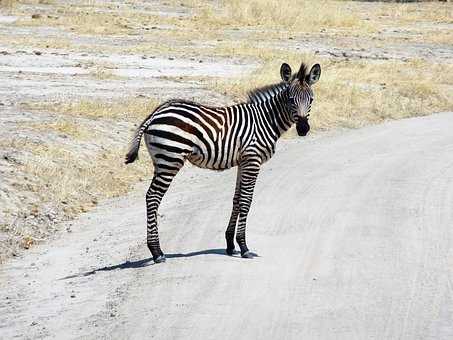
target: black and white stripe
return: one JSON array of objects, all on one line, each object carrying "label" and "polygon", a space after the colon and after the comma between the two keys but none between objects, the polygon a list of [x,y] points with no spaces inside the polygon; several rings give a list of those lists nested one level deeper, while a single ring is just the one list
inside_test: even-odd
[{"label": "black and white stripe", "polygon": [[155,262],[165,261],[165,257],[160,248],[157,225],[157,211],[160,203],[175,176],[187,160],[198,167],[216,170],[223,170],[238,166],[238,172],[231,216],[225,233],[227,244],[226,252],[231,255],[234,251],[234,234],[243,258],[252,256],[247,247],[245,234],[247,217],[252,200],[254,188],[261,164],[271,158],[275,151],[276,143],[280,136],[295,123],[299,134],[304,135],[309,131],[308,116],[313,98],[311,87],[320,77],[320,66],[316,63],[308,74],[304,63],[297,74],[291,75],[290,65],[282,64],[281,71],[282,82],[251,91],[248,102],[228,107],[210,107],[183,100],[171,100],[161,105],[140,125],[132,141],[130,150],[126,156],[126,164],[136,160],[142,136],[144,137],[148,150],[154,164],[154,177],[146,195],[147,213],[147,243]]}]

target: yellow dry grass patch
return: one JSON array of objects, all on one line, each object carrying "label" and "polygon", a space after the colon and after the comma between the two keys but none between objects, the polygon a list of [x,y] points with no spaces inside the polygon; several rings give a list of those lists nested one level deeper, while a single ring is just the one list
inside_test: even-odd
[{"label": "yellow dry grass patch", "polygon": [[87,140],[91,135],[85,126],[82,125],[81,122],[73,118],[66,118],[59,117],[55,121],[46,123],[39,123],[31,124],[27,127],[33,128],[32,129],[41,131],[45,133],[49,131],[55,131],[66,136],[81,140]]},{"label": "yellow dry grass patch", "polygon": [[453,23],[453,6],[451,3],[435,1],[436,2],[414,3],[384,3],[382,2],[376,5],[375,9],[375,13],[370,13],[370,16],[375,17],[375,16],[398,24],[407,23],[420,23],[424,22],[447,23]]},{"label": "yellow dry grass patch", "polygon": [[30,35],[21,35],[1,34],[0,38],[3,44],[5,44],[19,48],[29,47],[43,49],[49,48],[54,49],[59,49],[70,50],[76,47],[70,40],[62,37],[54,38],[56,37],[45,37]]},{"label": "yellow dry grass patch", "polygon": [[42,195],[42,203],[51,202],[56,203],[67,214],[73,216],[77,213],[86,211],[97,204],[99,200],[124,194],[135,183],[143,176],[149,175],[151,166],[148,162],[144,167],[145,159],[132,166],[128,167],[124,164],[125,149],[108,150],[98,155],[84,159],[79,157],[76,151],[56,145],[29,145],[25,147],[36,157],[28,159],[21,170],[37,179],[31,190]]},{"label": "yellow dry grass patch", "polygon": [[[364,3],[353,1],[315,0],[284,0],[280,1],[262,0],[243,1],[237,0],[215,2],[187,0],[189,1],[168,1],[175,6],[191,8],[193,15],[177,17],[153,14],[140,9],[140,2],[132,1],[116,6],[114,4],[90,1],[82,4],[70,6],[63,3],[55,3],[48,6],[48,11],[35,20],[29,14],[16,9],[22,18],[17,24],[29,26],[51,26],[69,30],[82,34],[101,35],[138,35],[145,38],[145,42],[126,46],[103,46],[103,49],[119,52],[149,52],[161,54],[174,53],[196,55],[200,46],[193,46],[193,41],[202,46],[208,40],[212,42],[223,40],[228,44],[241,40],[248,44],[252,41],[268,40],[270,36],[284,39],[298,34],[318,32],[327,32],[334,35],[370,38],[370,33],[379,33],[384,29],[403,28],[413,33],[402,38],[398,34],[386,36],[386,42],[404,40],[448,44],[453,42],[450,29],[436,29],[438,23],[451,23],[453,19],[453,3],[408,3],[404,4],[386,3]],[[237,39],[224,30],[238,30],[243,38]],[[90,46],[70,46],[79,49],[92,48],[98,51],[99,47],[94,44]],[[150,29],[151,27],[164,25],[173,29]],[[427,28],[419,26],[427,24]]]},{"label": "yellow dry grass patch", "polygon": [[38,102],[25,104],[24,107],[28,109],[35,110],[53,112],[60,114],[72,116],[78,116],[95,119],[100,119],[123,120],[140,123],[138,120],[143,119],[152,112],[160,102],[153,98],[125,98],[120,101],[109,102],[100,100],[90,100],[55,102]]},{"label": "yellow dry grass patch", "polygon": [[158,24],[162,22],[161,17],[143,12],[134,10],[132,6],[123,6],[121,11],[112,4],[97,2],[88,2],[84,5],[80,5],[69,6],[63,3],[55,3],[42,15],[32,18],[30,13],[25,13],[16,8],[17,13],[22,15],[21,20],[16,24],[24,26],[48,26],[64,28],[80,34],[103,35],[120,35],[135,34],[134,31],[149,25]]},{"label": "yellow dry grass patch", "polygon": [[293,68],[293,72],[297,72],[301,59],[305,61],[310,65],[314,62],[319,62],[322,66],[322,74],[319,83],[314,85],[315,99],[310,118],[313,129],[326,129],[334,127],[359,127],[367,124],[380,122],[386,119],[396,119],[442,111],[453,110],[453,64],[437,65],[421,60],[415,60],[410,62],[396,61],[343,61],[339,62],[308,55],[301,58],[298,54],[287,54],[284,59],[279,54],[280,62],[271,59],[253,74],[247,77],[247,81],[241,77],[231,82],[217,82],[213,85],[221,92],[233,96],[239,102],[247,99],[244,95],[251,88],[279,82],[279,69],[281,62],[289,62]]},{"label": "yellow dry grass patch", "polygon": [[205,5],[201,12],[200,20],[214,25],[231,26],[231,25],[264,27],[269,28],[277,27],[299,31],[319,31],[320,29],[332,27],[338,28],[365,27],[365,23],[355,14],[350,9],[348,4],[344,2],[324,0],[311,1],[297,0],[283,0],[278,2],[270,0],[254,0],[250,1],[232,0],[227,1],[222,1],[220,8]]},{"label": "yellow dry grass patch", "polygon": [[15,0],[0,0],[0,8],[8,8],[10,9],[15,5],[17,1]]},{"label": "yellow dry grass patch", "polygon": [[[71,218],[82,212],[88,211],[104,199],[125,194],[138,181],[152,176],[152,163],[147,154],[146,148],[141,148],[139,161],[126,166],[124,160],[134,128],[138,124],[155,109],[156,100],[141,98],[126,98],[120,102],[81,101],[68,104],[48,103],[36,103],[26,108],[30,110],[42,110],[55,113],[57,117],[54,121],[28,124],[22,128],[38,131],[42,136],[54,132],[65,135],[64,143],[59,143],[52,138],[43,139],[47,142],[37,142],[29,138],[18,137],[11,140],[0,140],[0,145],[6,150],[20,150],[20,161],[15,166],[14,171],[26,180],[17,182],[18,192],[26,192],[28,197],[34,197],[33,202],[21,205],[19,213],[22,217],[32,215],[38,218],[44,214],[43,207],[52,207],[59,215]],[[0,262],[5,253],[11,254],[18,246],[27,249],[35,243],[44,240],[50,232],[46,226],[30,226],[25,222],[6,224],[0,222],[0,230],[11,236],[0,250]],[[118,121],[123,121],[122,128],[128,126],[129,133],[124,133],[124,143],[112,142],[112,128],[117,127]],[[96,128],[96,124],[107,125],[107,128]]]}]

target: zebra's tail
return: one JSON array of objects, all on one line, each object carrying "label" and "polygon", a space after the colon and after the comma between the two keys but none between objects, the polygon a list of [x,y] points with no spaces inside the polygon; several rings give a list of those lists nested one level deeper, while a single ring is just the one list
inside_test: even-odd
[{"label": "zebra's tail", "polygon": [[128,164],[133,162],[138,158],[138,154],[140,146],[142,136],[145,131],[151,123],[151,118],[152,114],[146,118],[140,125],[135,132],[133,137],[131,141],[129,150],[125,157],[125,164]]}]

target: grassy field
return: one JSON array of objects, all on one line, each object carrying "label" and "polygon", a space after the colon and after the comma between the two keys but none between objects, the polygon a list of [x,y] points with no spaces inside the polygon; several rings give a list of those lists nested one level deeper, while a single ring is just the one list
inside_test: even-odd
[{"label": "grassy field", "polygon": [[[52,234],[63,221],[91,208],[103,199],[124,194],[140,179],[150,178],[152,172],[147,156],[143,155],[139,164],[127,168],[121,163],[133,128],[159,103],[173,94],[216,105],[222,97],[223,102],[234,103],[243,100],[247,91],[255,87],[279,81],[279,65],[287,61],[295,70],[302,61],[322,64],[322,77],[315,90],[316,97],[311,116],[313,131],[342,127],[353,128],[390,119],[397,119],[453,109],[453,3],[434,2],[414,3],[391,3],[319,0],[307,1],[286,0],[277,2],[268,0],[207,2],[201,1],[141,1],[111,2],[79,1],[68,3],[55,0],[20,1],[1,0],[0,15],[15,20],[0,22],[2,46],[0,81],[4,83],[7,105],[0,106],[7,114],[17,118],[17,123],[6,122],[7,129],[17,129],[18,133],[0,135],[3,157],[0,169],[7,180],[0,199],[6,203],[1,214],[0,235],[3,240],[0,259],[13,255]],[[204,73],[168,73],[171,69],[163,67],[158,76],[136,78],[131,69],[140,75],[157,58],[178,62],[182,70],[202,69]],[[228,77],[216,73],[223,69],[204,67],[206,61],[255,66],[252,70]],[[31,66],[25,70],[17,60],[24,56]],[[35,61],[42,62],[43,67],[37,71]],[[8,90],[18,83],[20,91]],[[21,122],[23,116],[32,118]]]}]

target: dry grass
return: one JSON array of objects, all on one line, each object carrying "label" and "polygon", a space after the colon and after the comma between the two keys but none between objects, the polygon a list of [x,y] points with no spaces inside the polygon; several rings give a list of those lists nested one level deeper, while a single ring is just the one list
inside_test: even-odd
[{"label": "dry grass", "polygon": [[137,120],[143,119],[154,110],[154,109],[160,102],[153,98],[124,98],[123,100],[117,101],[85,100],[69,102],[38,102],[25,104],[24,108],[32,110],[54,112],[65,115],[76,117],[82,117],[94,119],[107,119],[116,121],[120,120],[139,123]]},{"label": "dry grass", "polygon": [[425,22],[444,23],[453,23],[453,7],[451,3],[441,2],[435,1],[437,2],[426,2],[422,4],[418,3],[379,3],[375,8],[375,13],[372,13],[372,17],[376,17],[382,19],[387,19],[395,23],[401,24],[404,23],[421,23]]},{"label": "dry grass", "polygon": [[313,129],[326,129],[334,127],[358,127],[368,124],[377,123],[387,119],[398,119],[418,115],[424,115],[440,111],[453,110],[453,64],[437,65],[421,60],[414,60],[409,62],[397,61],[376,62],[364,61],[343,61],[339,62],[308,55],[302,57],[295,54],[287,54],[284,60],[280,52],[278,62],[273,58],[268,58],[265,64],[245,81],[241,78],[231,82],[216,82],[215,87],[223,93],[231,95],[239,101],[245,100],[244,94],[251,88],[279,81],[279,67],[282,61],[289,62],[296,71],[301,59],[310,64],[315,61],[321,63],[323,72],[319,84],[315,85],[315,101],[311,115],[311,121]]},{"label": "dry grass", "polygon": [[28,35],[18,35],[2,34],[0,37],[2,43],[17,48],[21,48],[28,47],[40,49],[48,49],[46,48],[55,49],[70,50],[75,47],[73,43],[69,40],[65,38],[61,37],[43,37]]},{"label": "dry grass", "polygon": [[113,4],[92,2],[82,6],[69,6],[63,3],[54,4],[46,14],[33,18],[30,13],[25,13],[17,10],[19,14],[24,14],[18,24],[24,26],[50,26],[63,28],[84,35],[123,35],[134,34],[135,30],[144,28],[149,25],[155,25],[162,21],[159,16],[136,11],[125,5],[122,11],[118,10]]},{"label": "dry grass", "polygon": [[215,25],[230,26],[250,26],[272,28],[282,28],[304,32],[319,31],[320,29],[332,27],[339,28],[364,27],[365,23],[361,21],[359,17],[348,9],[348,4],[343,2],[324,0],[313,1],[289,0],[278,1],[264,0],[240,1],[242,0],[230,0],[228,1],[222,1],[220,8],[209,6],[205,7],[201,12],[200,21]]},{"label": "dry grass", "polygon": [[[451,29],[439,29],[435,26],[440,23],[448,24],[453,22],[453,3],[412,3],[406,4],[384,3],[364,3],[353,1],[311,0],[285,0],[277,2],[268,0],[210,2],[189,0],[190,1],[168,1],[176,6],[189,7],[194,15],[178,17],[158,15],[133,7],[141,1],[133,1],[120,5],[119,10],[114,4],[90,1],[78,6],[68,6],[63,3],[56,3],[50,6],[48,12],[33,20],[30,13],[17,10],[22,19],[16,24],[28,26],[47,26],[58,27],[78,33],[103,36],[108,35],[132,36],[138,35],[144,38],[144,42],[135,45],[103,47],[116,52],[151,52],[161,54],[175,53],[195,55],[198,49],[193,43],[201,44],[206,42],[222,40],[233,43],[239,39],[231,34],[231,30],[237,30],[241,33],[243,41],[261,41],[274,37],[283,39],[304,33],[325,32],[334,35],[370,38],[370,34],[374,34],[378,39],[383,29],[401,28],[413,33],[403,38],[398,34],[386,36],[386,44],[390,41],[410,40],[416,42],[427,42],[452,44]],[[92,48],[98,51],[98,46],[80,46],[70,46],[77,49]],[[168,29],[149,29],[157,26],[164,26]],[[53,46],[51,42],[42,45]]]},{"label": "dry grass", "polygon": [[[9,209],[15,219],[0,223],[0,231],[8,235],[0,248],[0,263],[6,254],[15,254],[18,247],[27,249],[35,243],[45,239],[55,230],[51,222],[75,217],[79,213],[88,211],[104,199],[125,194],[136,182],[152,175],[152,164],[146,154],[146,148],[142,148],[140,160],[129,166],[124,165],[124,156],[127,151],[129,139],[136,127],[154,108],[156,101],[142,98],[130,98],[117,102],[83,101],[69,104],[47,103],[28,105],[27,110],[54,112],[56,117],[53,121],[23,124],[23,132],[10,141],[0,140],[1,150],[14,150],[14,170],[15,176],[12,180],[14,191],[20,196],[27,197],[16,207],[13,203]],[[53,219],[47,219],[50,210],[53,214]],[[40,135],[40,140],[33,137]]]},{"label": "dry grass", "polygon": [[126,167],[123,162],[124,156],[124,148],[115,148],[101,153],[92,157],[83,157],[76,151],[70,148],[59,145],[45,144],[36,144],[22,139],[15,141],[21,145],[21,152],[28,155],[22,159],[20,166],[16,169],[16,173],[25,174],[25,180],[15,188],[35,197],[35,203],[23,204],[23,210],[17,215],[21,217],[11,224],[0,223],[0,231],[8,233],[9,238],[3,240],[0,249],[0,264],[5,254],[15,254],[17,247],[27,249],[34,244],[47,238],[54,230],[52,225],[44,226],[50,208],[57,220],[71,218],[82,212],[86,212],[96,206],[100,200],[125,194],[138,181],[150,175],[150,166],[145,157],[132,166]]},{"label": "dry grass", "polygon": [[143,159],[131,168],[124,165],[124,147],[105,151],[100,154],[87,158],[82,158],[73,150],[54,145],[29,145],[28,150],[35,156],[23,165],[23,171],[39,180],[33,185],[32,190],[38,193],[42,193],[42,203],[54,202],[67,214],[71,216],[80,212],[86,211],[97,204],[99,200],[124,194],[140,177],[149,175],[149,164],[144,165]]},{"label": "dry grass", "polygon": [[17,2],[16,0],[0,0],[0,8],[4,8],[11,9],[14,7]]},{"label": "dry grass", "polygon": [[382,63],[358,62],[351,63],[347,62],[333,65],[331,72],[325,73],[317,91],[317,102],[312,114],[315,127],[328,128],[335,126],[356,127],[389,119],[398,119],[418,115],[425,115],[434,112],[449,110],[453,109],[453,95],[446,87],[453,85],[453,76],[445,76],[445,71],[452,75],[453,65],[436,66],[424,61],[413,61],[408,63],[397,61]]},{"label": "dry grass", "polygon": [[41,131],[44,133],[48,133],[50,131],[54,131],[63,135],[79,140],[87,140],[91,134],[87,131],[86,127],[81,124],[81,122],[71,117],[69,118],[65,118],[59,117],[54,121],[46,123],[34,123],[29,125],[30,128]]}]

